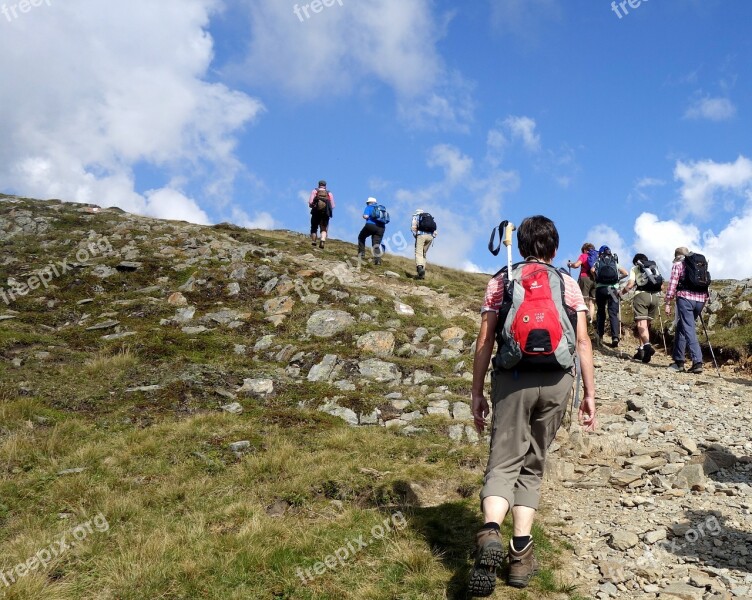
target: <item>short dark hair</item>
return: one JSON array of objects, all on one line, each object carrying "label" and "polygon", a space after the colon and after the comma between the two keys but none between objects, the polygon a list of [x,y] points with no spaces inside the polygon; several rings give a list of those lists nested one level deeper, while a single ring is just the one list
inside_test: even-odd
[{"label": "short dark hair", "polygon": [[632,261],[633,265],[637,265],[638,263],[639,262],[644,263],[648,261],[648,257],[644,254],[642,253],[638,253],[634,256]]},{"label": "short dark hair", "polygon": [[542,215],[537,215],[523,219],[518,229],[517,239],[519,252],[524,259],[531,257],[546,261],[553,259],[559,246],[559,235],[553,221]]},{"label": "short dark hair", "polygon": [[595,247],[592,243],[584,243],[581,249],[582,254],[595,249]]},{"label": "short dark hair", "polygon": [[318,185],[320,187],[326,187],[327,183],[325,180],[319,180]]}]

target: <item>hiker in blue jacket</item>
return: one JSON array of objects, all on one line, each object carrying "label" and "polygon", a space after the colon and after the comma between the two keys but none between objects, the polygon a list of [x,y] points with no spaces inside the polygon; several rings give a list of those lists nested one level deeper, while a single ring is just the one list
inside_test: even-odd
[{"label": "hiker in blue jacket", "polygon": [[358,237],[358,255],[361,259],[365,258],[365,244],[368,237],[371,237],[372,249],[375,265],[381,265],[382,247],[381,243],[384,235],[386,225],[389,221],[389,216],[383,206],[378,204],[377,200],[372,197],[368,197],[362,217],[366,222]]}]

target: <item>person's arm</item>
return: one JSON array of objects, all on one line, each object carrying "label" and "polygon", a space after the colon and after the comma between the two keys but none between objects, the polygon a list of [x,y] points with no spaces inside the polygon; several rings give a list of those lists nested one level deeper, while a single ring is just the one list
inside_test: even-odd
[{"label": "person's arm", "polygon": [[329,195],[330,205],[333,210],[335,207],[335,202],[334,195],[330,190]]},{"label": "person's arm", "polygon": [[311,209],[312,208],[314,203],[314,200],[317,194],[317,190],[313,190],[310,195],[308,203],[308,205]]},{"label": "person's arm", "polygon": [[582,264],[582,260],[578,260],[575,262],[568,261],[567,264],[569,268],[580,268]]},{"label": "person's arm", "polygon": [[486,311],[482,314],[480,330],[477,337],[473,366],[473,379],[471,391],[472,405],[472,412],[477,433],[482,433],[486,425],[486,419],[490,411],[488,403],[484,395],[484,386],[486,374],[489,366],[494,344],[495,333],[498,317],[496,311]]},{"label": "person's arm", "polygon": [[417,237],[417,233],[418,217],[414,215],[412,218],[411,223],[411,231],[414,237]]},{"label": "person's arm", "polygon": [[595,398],[594,368],[591,342],[587,327],[587,312],[579,311],[577,318],[577,351],[579,359],[584,392],[578,413],[579,421],[586,431],[593,432],[597,426]]},{"label": "person's arm", "polygon": [[675,295],[680,276],[681,268],[684,265],[680,262],[678,262],[673,264],[668,287],[664,300],[665,306],[665,311],[668,316],[671,312],[671,302]]},{"label": "person's arm", "polygon": [[636,286],[636,275],[634,269],[630,270],[629,277],[628,281],[619,293],[620,297],[626,295],[632,289]]}]

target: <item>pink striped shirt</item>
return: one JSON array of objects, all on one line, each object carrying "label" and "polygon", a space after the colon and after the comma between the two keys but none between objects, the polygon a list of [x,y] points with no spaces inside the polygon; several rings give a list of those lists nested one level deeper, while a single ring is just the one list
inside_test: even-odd
[{"label": "pink striped shirt", "polygon": [[[481,309],[481,313],[492,311],[498,313],[503,300],[503,273],[499,273],[489,281],[487,288],[483,305]],[[575,280],[566,273],[561,273],[564,282],[565,302],[568,306],[578,312],[587,312],[588,310],[581,291]]]}]

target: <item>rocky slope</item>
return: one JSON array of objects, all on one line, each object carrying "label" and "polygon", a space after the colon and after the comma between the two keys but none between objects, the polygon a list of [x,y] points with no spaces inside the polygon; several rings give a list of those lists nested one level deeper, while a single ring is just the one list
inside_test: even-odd
[{"label": "rocky slope", "polygon": [[[485,445],[472,428],[468,400],[473,341],[478,323],[477,309],[487,277],[431,268],[424,286],[413,280],[410,261],[389,256],[382,270],[356,260],[352,245],[331,241],[324,252],[312,249],[305,236],[288,232],[251,232],[229,225],[206,227],[142,218],[113,209],[4,197],[0,202],[0,344],[3,402],[31,396],[58,410],[117,420],[128,427],[147,428],[166,416],[185,420],[207,414],[239,415],[256,407],[330,415],[359,430],[377,428],[444,452],[458,463],[464,483],[450,485],[440,479],[406,486],[415,506],[431,507],[476,494]],[[562,429],[552,449],[544,511],[547,527],[572,547],[572,557],[561,564],[559,577],[589,595],[604,598],[723,598],[752,596],[751,383],[743,375],[745,347],[723,356],[723,379],[710,369],[700,376],[668,373],[666,357],[660,352],[649,365],[629,361],[630,352],[601,351],[596,358],[600,430],[594,435],[581,435],[576,424]],[[750,282],[725,282],[714,292],[711,328],[745,328]],[[103,384],[76,381],[75,366],[95,356],[106,362],[105,373],[121,360],[128,377]],[[237,439],[227,447],[239,461],[257,446],[255,440]],[[271,513],[294,510],[297,499],[268,501]],[[339,597],[325,594],[305,596],[290,584],[291,591],[262,597]],[[7,485],[25,472],[21,464],[3,475]],[[32,429],[46,425],[42,416],[25,414]],[[384,479],[386,473],[362,464],[366,476]],[[9,443],[15,430],[0,430],[0,442]],[[68,376],[48,377],[66,367]],[[200,460],[217,461],[202,450]]]}]

